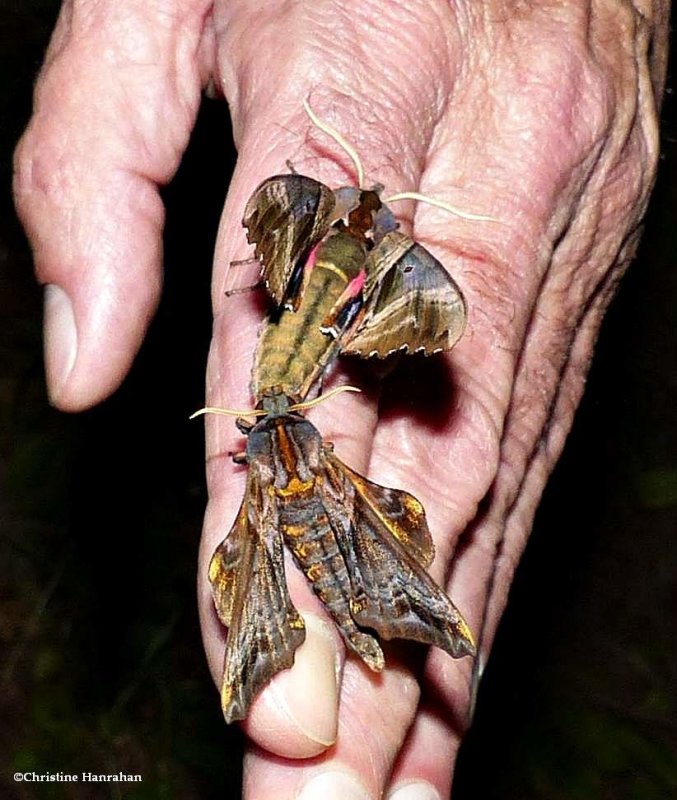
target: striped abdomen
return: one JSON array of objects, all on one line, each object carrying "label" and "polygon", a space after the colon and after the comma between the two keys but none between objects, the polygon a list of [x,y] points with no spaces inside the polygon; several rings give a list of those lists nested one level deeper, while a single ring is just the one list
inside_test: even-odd
[{"label": "striped abdomen", "polygon": [[[378,671],[383,668],[383,655],[376,639],[359,629],[351,614],[352,585],[346,562],[340,549],[325,503],[323,492],[324,473],[322,440],[317,430],[307,420],[289,415],[269,416],[250,433],[248,444],[249,463],[260,469],[262,478],[267,474],[265,491],[275,499],[277,523],[286,545],[318,596],[332,617],[350,647],[358,653],[371,669]],[[349,523],[350,508],[337,502],[333,514],[340,514],[343,527]]]},{"label": "striped abdomen", "polygon": [[279,387],[283,394],[298,400],[304,398],[330,362],[337,355],[340,345],[340,334],[323,332],[322,328],[330,327],[335,320],[342,322],[341,313],[350,314],[362,296],[352,297],[352,288],[363,267],[365,256],[365,245],[347,234],[337,233],[330,236],[315,249],[304,269],[301,301],[296,312],[284,308],[277,319],[268,319],[264,324],[259,339],[252,380],[252,390],[258,402],[267,388]]},{"label": "striped abdomen", "polygon": [[279,513],[280,527],[285,543],[292,553],[296,562],[338,627],[347,643],[365,662],[373,671],[380,671],[384,664],[384,657],[378,642],[370,635],[360,630],[353,620],[350,610],[352,592],[350,578],[347,568],[325,510],[317,494],[313,492],[311,496],[290,498],[280,504]]}]

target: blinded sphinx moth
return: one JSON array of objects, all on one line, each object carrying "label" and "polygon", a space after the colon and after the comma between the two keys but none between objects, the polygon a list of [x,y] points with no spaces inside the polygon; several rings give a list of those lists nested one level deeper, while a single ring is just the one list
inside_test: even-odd
[{"label": "blinded sphinx moth", "polygon": [[221,695],[226,722],[244,718],[254,697],[276,673],[292,665],[296,648],[305,640],[304,622],[290,599],[285,576],[283,544],[288,548],[349,646],[374,672],[382,670],[385,660],[377,638],[403,638],[438,646],[456,658],[475,653],[473,638],[459,611],[424,569],[433,561],[434,547],[421,503],[409,493],[376,485],[343,464],[309,421],[292,410],[288,397],[273,391],[264,396],[261,403],[265,416],[254,426],[238,421],[247,438],[246,459],[249,469],[244,497],[233,527],[212,558],[208,572],[218,617],[228,627]]}]

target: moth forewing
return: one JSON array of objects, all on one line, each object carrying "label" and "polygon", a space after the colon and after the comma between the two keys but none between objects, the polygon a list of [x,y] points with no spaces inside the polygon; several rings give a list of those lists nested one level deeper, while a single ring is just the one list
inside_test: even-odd
[{"label": "moth forewing", "polygon": [[394,231],[387,234],[368,256],[366,264],[365,305],[362,321],[343,348],[344,352],[366,356],[385,357],[399,350],[422,353],[428,355],[452,348],[464,331],[466,320],[466,305],[460,289],[439,261],[424,248],[402,233]]},{"label": "moth forewing", "polygon": [[215,609],[220,620],[225,626],[230,626],[233,615],[233,610],[238,594],[238,581],[242,582],[242,574],[241,563],[246,560],[245,550],[249,535],[247,517],[247,496],[246,494],[234,523],[229,533],[213,554],[209,566],[208,572]]},{"label": "moth forewing", "polygon": [[[242,506],[230,534],[217,549],[210,563],[209,576],[218,617],[228,626],[221,691],[222,709],[227,722],[245,718],[255,695],[279,672],[293,665],[295,651],[306,638],[303,619],[293,605],[288,593],[285,575],[281,536],[277,530],[259,516],[261,510],[256,501],[257,493],[250,477]],[[250,518],[252,514],[258,524],[253,528]]]},{"label": "moth forewing", "polygon": [[[335,207],[334,193],[323,184],[311,178],[297,174],[270,177],[255,190],[246,206],[243,220],[249,242],[255,244],[255,253],[262,265],[262,277],[269,293],[276,305],[281,306],[288,301],[290,282],[294,272],[328,231],[332,221]],[[293,297],[290,302],[295,309],[301,298]]]}]

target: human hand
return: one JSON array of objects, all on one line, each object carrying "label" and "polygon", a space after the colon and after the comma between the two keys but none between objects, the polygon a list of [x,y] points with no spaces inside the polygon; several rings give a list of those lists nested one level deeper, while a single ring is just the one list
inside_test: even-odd
[{"label": "human hand", "polygon": [[[55,287],[47,293],[45,331],[48,382],[53,403],[67,410],[85,409],[118,386],[139,346],[159,295],[163,211],[156,186],[169,180],[178,164],[196,113],[200,89],[211,76],[230,103],[239,155],[216,250],[214,287],[215,335],[210,358],[207,400],[212,405],[247,406],[252,353],[261,313],[251,297],[224,298],[227,264],[249,255],[240,221],[245,202],[261,179],[284,170],[285,160],[333,187],[354,181],[344,155],[309,125],[300,104],[304,98],[352,142],[362,157],[369,180],[384,182],[388,192],[414,188],[468,211],[494,216],[498,222],[467,222],[421,205],[411,223],[414,236],[452,270],[468,301],[470,326],[447,363],[454,387],[453,405],[440,411],[439,386],[431,385],[437,416],[433,422],[344,395],[313,411],[311,417],[344,461],[380,483],[410,491],[424,503],[437,547],[434,577],[449,577],[449,593],[480,637],[485,660],[545,481],[561,449],[582,389],[597,330],[616,283],[631,257],[657,159],[656,107],[665,71],[666,5],[570,2],[525,8],[498,3],[450,7],[440,2],[393,5],[326,2],[263,7],[244,1],[225,5],[193,2],[154,4],[111,0],[101,3],[66,3],[36,91],[35,116],[17,154],[16,200],[34,248],[38,279]],[[391,657],[384,675],[376,679],[349,657],[302,580],[289,571],[291,594],[311,623],[294,669],[279,675],[257,700],[245,729],[260,748],[248,755],[245,779],[247,797],[293,797],[314,776],[316,794],[350,797],[336,772],[353,775],[371,798],[419,780],[448,797],[453,761],[469,706],[470,663],[433,650],[421,671]],[[242,495],[244,473],[226,455],[242,445],[233,423],[211,418],[208,429],[210,502],[201,552],[200,598],[207,651],[216,681],[220,679],[224,635],[212,612],[205,566],[231,524]],[[334,735],[338,719],[338,743],[316,759],[293,761],[320,753]],[[340,691],[332,676],[335,657],[343,664]],[[449,576],[448,565],[462,531],[466,531]]]}]

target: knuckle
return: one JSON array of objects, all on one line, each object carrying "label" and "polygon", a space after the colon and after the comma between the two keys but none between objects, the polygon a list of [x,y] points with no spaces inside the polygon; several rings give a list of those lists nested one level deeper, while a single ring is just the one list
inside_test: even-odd
[{"label": "knuckle", "polygon": [[21,220],[30,232],[33,224],[48,210],[58,206],[62,213],[66,211],[69,188],[74,184],[74,177],[66,159],[58,153],[51,139],[41,131],[39,121],[35,120],[28,129],[17,146],[14,157],[14,177],[13,186],[17,211]]}]

